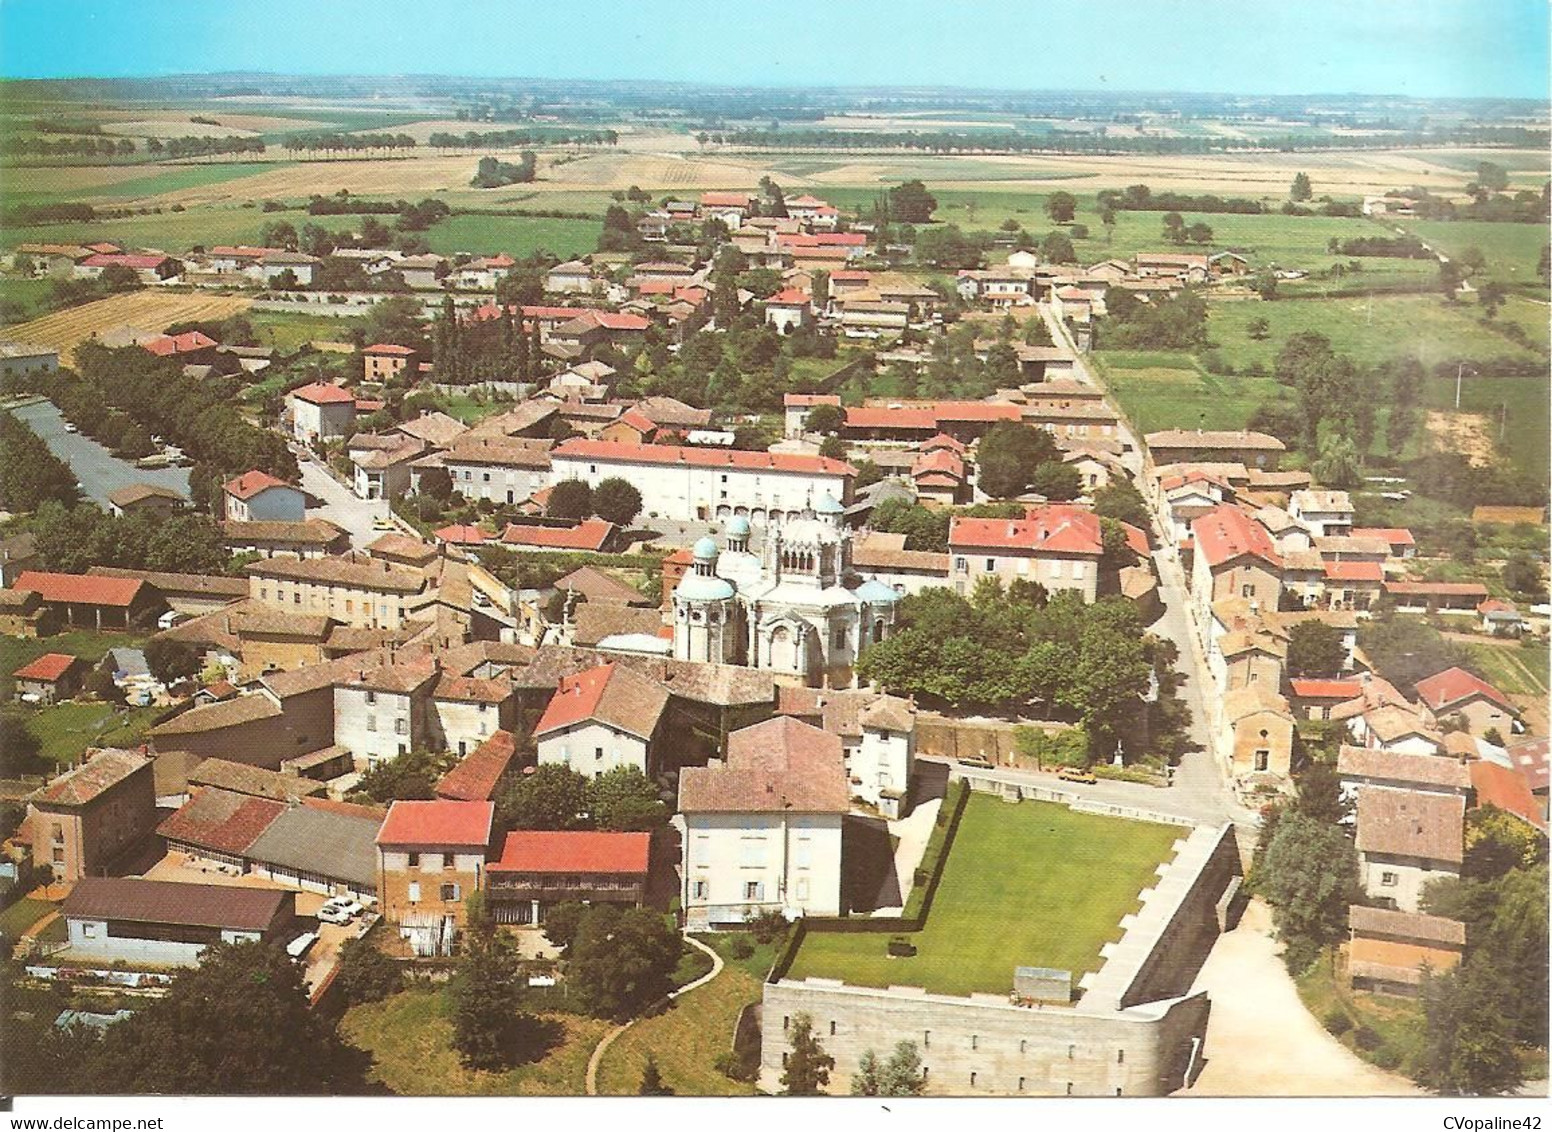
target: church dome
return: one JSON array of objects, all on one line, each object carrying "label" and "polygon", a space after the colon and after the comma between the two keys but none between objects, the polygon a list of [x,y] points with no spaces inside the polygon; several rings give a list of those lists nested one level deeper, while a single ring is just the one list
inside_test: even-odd
[{"label": "church dome", "polygon": [[856,591],[858,598],[872,605],[895,604],[900,600],[900,595],[889,585],[877,579],[870,579],[862,584]]},{"label": "church dome", "polygon": [[717,558],[719,553],[716,541],[710,535],[701,537],[692,548],[692,556],[698,560],[713,560]]},{"label": "church dome", "polygon": [[844,508],[829,492],[825,492],[814,504],[813,509],[816,515],[837,515],[844,514]]},{"label": "church dome", "polygon": [[728,521],[725,530],[726,535],[732,539],[748,538],[751,533],[751,524],[749,518],[742,516],[734,516]]},{"label": "church dome", "polygon": [[728,600],[734,596],[734,587],[727,581],[718,577],[689,573],[682,578],[674,592],[676,598],[693,602],[707,602]]}]

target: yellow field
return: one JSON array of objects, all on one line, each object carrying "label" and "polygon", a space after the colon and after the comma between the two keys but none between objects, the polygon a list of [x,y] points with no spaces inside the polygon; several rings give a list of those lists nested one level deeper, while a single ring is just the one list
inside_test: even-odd
[{"label": "yellow field", "polygon": [[140,291],[114,296],[51,314],[5,329],[9,340],[52,347],[59,350],[61,364],[72,365],[74,347],[91,339],[101,339],[115,331],[114,339],[129,332],[154,334],[177,322],[226,318],[251,306],[248,297]]}]

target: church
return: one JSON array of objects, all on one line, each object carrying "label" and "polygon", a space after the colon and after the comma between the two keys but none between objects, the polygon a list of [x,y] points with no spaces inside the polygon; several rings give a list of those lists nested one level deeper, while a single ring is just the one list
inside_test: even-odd
[{"label": "church", "polygon": [[751,523],[739,515],[727,521],[723,548],[709,535],[693,546],[693,565],[673,592],[673,634],[675,659],[767,669],[794,684],[838,688],[853,687],[855,661],[865,647],[893,632],[899,593],[879,580],[861,581],[853,567],[851,533],[844,523],[844,509],[834,497],[825,493],[808,510],[767,531],[761,554],[750,552]]}]

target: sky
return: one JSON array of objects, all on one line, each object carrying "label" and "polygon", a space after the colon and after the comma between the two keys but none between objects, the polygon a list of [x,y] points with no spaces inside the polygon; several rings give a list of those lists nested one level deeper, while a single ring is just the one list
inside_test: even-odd
[{"label": "sky", "polygon": [[232,71],[320,75],[434,74],[485,77],[658,80],[752,85],[899,86],[1281,94],[1343,93],[1548,98],[1548,0],[1016,0],[833,0],[829,2],[592,0],[584,4],[498,0],[0,0],[0,75],[10,78],[147,76]]}]

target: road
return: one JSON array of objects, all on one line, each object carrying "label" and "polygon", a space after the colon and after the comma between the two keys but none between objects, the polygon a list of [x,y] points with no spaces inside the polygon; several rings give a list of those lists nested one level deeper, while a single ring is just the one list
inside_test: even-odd
[{"label": "road", "polygon": [[47,445],[53,454],[68,465],[80,483],[87,498],[105,509],[109,493],[137,482],[175,489],[187,499],[189,492],[189,480],[187,468],[171,468],[152,470],[136,468],[132,463],[120,459],[94,440],[78,433],[66,432],[63,415],[50,401],[39,401],[13,410],[14,415],[29,426]]},{"label": "road", "polygon": [[308,518],[322,518],[334,523],[349,532],[353,549],[360,549],[379,538],[384,532],[373,527],[374,520],[390,516],[389,504],[383,500],[366,500],[359,498],[343,485],[319,462],[305,457],[299,457],[302,489],[310,496],[322,501],[322,505],[308,508]]}]

